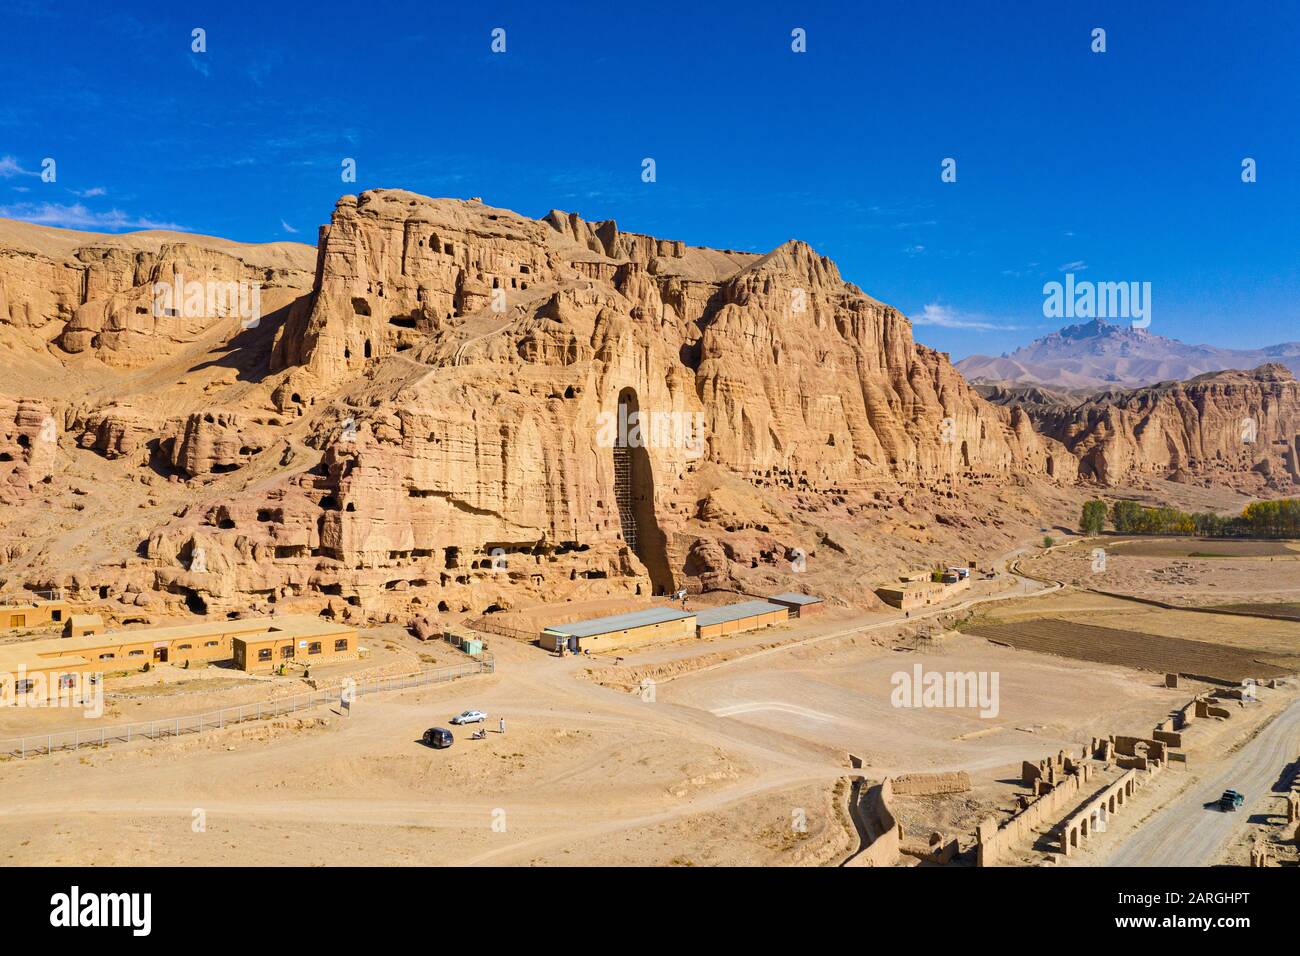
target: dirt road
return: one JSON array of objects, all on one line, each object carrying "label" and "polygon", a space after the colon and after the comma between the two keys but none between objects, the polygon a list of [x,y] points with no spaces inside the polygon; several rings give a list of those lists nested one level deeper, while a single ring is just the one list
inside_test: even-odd
[{"label": "dirt road", "polygon": [[[1232,757],[1224,770],[1190,787],[1185,793],[1158,811],[1109,856],[1104,865],[1118,867],[1137,866],[1192,867],[1213,865],[1232,834],[1246,823],[1252,813],[1276,811],[1280,802],[1271,789],[1283,769],[1296,758],[1300,743],[1300,700],[1290,705]],[[1204,805],[1217,800],[1225,789],[1234,789],[1246,795],[1245,804],[1236,812],[1222,812]]]}]

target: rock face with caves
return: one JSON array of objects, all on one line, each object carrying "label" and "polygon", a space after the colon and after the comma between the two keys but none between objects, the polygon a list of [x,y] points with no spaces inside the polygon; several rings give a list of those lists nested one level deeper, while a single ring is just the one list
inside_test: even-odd
[{"label": "rock face with caves", "polygon": [[[71,395],[35,394],[60,422],[68,465],[52,476],[51,502],[78,481],[107,490],[81,499],[80,528],[101,508],[101,530],[90,539],[52,515],[42,544],[21,545],[4,570],[6,587],[63,584],[77,596],[205,614],[308,608],[354,620],[429,614],[476,615],[545,601],[649,595],[687,586],[816,591],[846,603],[871,605],[871,585],[906,564],[997,549],[1040,522],[1044,502],[1075,507],[1063,485],[1076,479],[1077,461],[1059,442],[1036,433],[1029,413],[983,401],[941,354],[915,343],[908,318],[843,279],[832,262],[796,240],[763,255],[702,248],[632,233],[556,210],[537,220],[482,204],[377,190],[341,199],[320,236],[309,290],[298,286],[299,253],[270,247],[237,254],[202,236],[155,252],[110,255],[101,305],[60,285],[51,300],[32,292],[54,274],[44,262],[9,295],[10,324],[44,336],[31,359],[80,370]],[[178,255],[187,268],[234,274],[282,257],[283,305],[255,329],[216,315],[163,333],[133,326],[138,289],[169,272]],[[144,365],[150,374],[125,377],[119,370]],[[89,351],[104,371],[85,369]]]},{"label": "rock face with caves", "polygon": [[[88,234],[0,220],[0,344],[53,342],[62,353],[92,356],[110,367],[133,368],[146,366],[204,337],[220,319],[238,315],[238,287],[259,289],[261,316],[286,308],[311,287],[311,250],[294,242],[252,245],[178,233],[151,231],[122,236]],[[189,296],[165,298],[157,291],[163,286],[191,291]],[[233,300],[224,293],[236,290]]]},{"label": "rock face with caves", "polygon": [[1008,404],[1023,404],[1042,432],[1062,442],[1077,458],[1080,477],[1108,485],[1119,485],[1144,477],[1169,477],[1179,481],[1222,484],[1253,493],[1294,494],[1300,487],[1300,385],[1285,366],[1271,363],[1250,371],[1226,371],[1203,374],[1185,382],[1169,382],[1145,388],[1100,393],[1078,402],[1054,400],[1042,394],[1018,395],[1014,390],[992,389],[989,397]]}]

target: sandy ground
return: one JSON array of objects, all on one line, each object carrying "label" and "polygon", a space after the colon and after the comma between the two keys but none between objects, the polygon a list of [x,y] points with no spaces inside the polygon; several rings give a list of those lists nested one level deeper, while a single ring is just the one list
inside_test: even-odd
[{"label": "sandy ground", "polygon": [[[926,652],[892,650],[895,632],[883,626],[855,637],[825,637],[853,625],[885,624],[870,616],[858,621],[827,620],[791,633],[793,640],[764,648],[743,635],[753,653],[656,684],[652,700],[581,678],[593,661],[555,658],[529,646],[497,640],[498,673],[363,699],[346,718],[328,708],[209,734],[6,762],[0,806],[0,852],[13,863],[308,864],[835,864],[856,844],[843,804],[847,752],[864,755],[869,774],[965,765],[994,783],[1024,757],[1038,758],[1088,735],[1098,701],[1137,727],[1177,696],[1132,673],[1016,653],[959,635]],[[999,715],[891,707],[891,674],[919,663],[923,668],[997,670],[1002,678]],[[432,751],[418,743],[423,730],[470,706],[490,713],[488,738],[474,742],[462,731],[450,750]],[[727,648],[684,642],[675,653],[706,656]],[[662,664],[674,648],[655,648],[645,662]],[[508,733],[494,732],[503,715]]]},{"label": "sandy ground", "polygon": [[[1163,539],[1125,539],[1106,536],[1082,541],[1021,562],[1026,573],[1092,589],[1137,596],[1185,606],[1208,606],[1245,601],[1280,602],[1300,600],[1300,542],[1244,542],[1181,538]],[[1191,557],[1195,554],[1220,554],[1224,557]]]},{"label": "sandy ground", "polygon": [[[31,864],[336,865],[479,864],[538,865],[836,865],[857,846],[846,810],[848,754],[859,755],[870,780],[901,772],[967,769],[972,791],[938,798],[901,798],[898,807],[910,840],[937,830],[968,843],[975,821],[1013,801],[1022,760],[1036,761],[1105,733],[1143,733],[1197,690],[1189,684],[1170,690],[1153,674],[1012,650],[945,628],[970,602],[1000,598],[979,613],[1124,618],[1128,628],[1184,631],[1190,621],[1222,616],[1148,609],[1092,594],[1004,578],[926,616],[843,612],[719,641],[685,641],[615,656],[559,659],[526,644],[495,638],[496,674],[363,698],[348,717],[328,707],[206,734],[0,763],[0,861]],[[996,712],[982,717],[978,706],[894,707],[895,677],[919,666],[924,672],[997,674]],[[118,688],[117,709],[193,710],[253,690],[216,684],[177,700],[132,686]],[[422,645],[394,630],[367,634],[378,667],[440,662],[446,645]],[[471,706],[489,712],[487,738],[476,742],[460,729],[454,747],[436,752],[419,743],[424,730]],[[1217,638],[1283,642],[1300,624],[1225,617],[1244,626]],[[1227,747],[1206,733],[1195,772],[1213,772]],[[6,713],[4,727],[15,730],[32,714]],[[916,632],[933,623],[940,638],[918,641]]]}]

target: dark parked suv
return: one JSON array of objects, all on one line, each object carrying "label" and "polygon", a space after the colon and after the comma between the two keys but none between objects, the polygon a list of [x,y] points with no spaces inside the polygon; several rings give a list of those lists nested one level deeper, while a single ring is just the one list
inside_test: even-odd
[{"label": "dark parked suv", "polygon": [[436,749],[444,749],[453,745],[453,737],[452,732],[444,728],[434,727],[426,730],[423,736],[423,743],[426,745]]}]

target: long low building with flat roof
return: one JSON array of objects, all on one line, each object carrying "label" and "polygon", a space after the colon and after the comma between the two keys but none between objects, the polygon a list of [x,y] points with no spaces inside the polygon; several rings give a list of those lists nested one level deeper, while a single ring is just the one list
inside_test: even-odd
[{"label": "long low building with flat roof", "polygon": [[753,600],[745,602],[704,609],[696,613],[697,636],[703,638],[719,637],[788,622],[791,610],[784,605],[765,600]]},{"label": "long low building with flat roof", "polygon": [[570,623],[547,626],[542,632],[539,642],[545,649],[556,650],[562,646],[572,651],[626,648],[657,640],[671,640],[695,635],[696,614],[670,607],[657,607],[643,610]]},{"label": "long low building with flat roof", "polygon": [[544,648],[554,651],[562,647],[572,652],[631,648],[653,641],[672,640],[687,637],[713,638],[771,626],[821,610],[824,600],[815,596],[788,591],[768,599],[758,599],[693,611],[661,606],[638,611],[548,626],[542,632],[538,642]]},{"label": "long low building with flat roof", "polygon": [[[357,649],[356,629],[306,615],[282,616],[196,623],[0,645],[0,692],[7,701],[35,689],[38,682],[52,691],[74,679],[75,675],[119,671],[141,667],[145,662],[183,664],[188,661],[199,663],[236,659],[237,666],[246,671],[268,669],[282,661],[295,660],[302,663],[354,655]],[[270,658],[261,652],[270,649]]]}]

